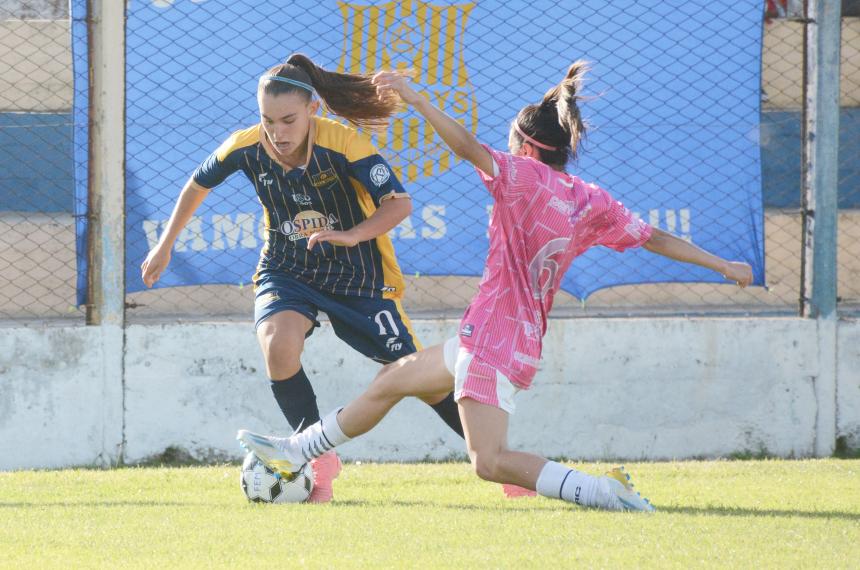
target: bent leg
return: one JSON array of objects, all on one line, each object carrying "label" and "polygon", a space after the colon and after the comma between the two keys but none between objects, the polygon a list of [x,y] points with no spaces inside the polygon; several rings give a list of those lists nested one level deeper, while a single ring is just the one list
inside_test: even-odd
[{"label": "bent leg", "polygon": [[452,390],[454,381],[444,362],[443,345],[436,345],[425,350],[403,357],[396,361],[383,367],[365,392],[341,410],[337,417],[338,424],[345,435],[351,438],[365,433],[374,427],[396,403],[406,397],[412,396],[420,398],[443,398]]},{"label": "bent leg", "polygon": [[287,310],[276,313],[260,323],[257,329],[257,338],[265,360],[268,376],[274,380],[290,378],[296,374],[301,367],[301,357],[307,332],[313,327],[312,321],[302,314],[291,310]]},{"label": "bent leg", "polygon": [[580,505],[610,510],[627,510],[652,511],[650,504],[638,494],[628,482],[629,477],[620,469],[613,470],[609,476],[595,477],[575,470],[533,454],[508,450],[507,445],[508,413],[499,408],[466,397],[459,400],[460,409],[470,458],[478,476],[485,480],[514,485],[533,490],[546,497],[558,499]]},{"label": "bent leg", "polygon": [[313,326],[313,322],[305,315],[293,310],[285,310],[274,314],[259,323],[257,330],[257,337],[264,357],[273,395],[288,423],[295,430],[304,429],[320,419],[319,411],[314,390],[301,365],[301,356],[306,336]]},{"label": "bent leg", "polygon": [[445,365],[442,344],[420,352],[406,356],[382,369],[366,392],[342,409],[333,411],[304,431],[285,438],[265,436],[240,429],[237,437],[248,449],[253,451],[268,465],[279,470],[295,472],[303,463],[319,457],[347,441],[372,429],[398,401],[408,396],[428,396],[450,392],[453,386],[453,378]]},{"label": "bent leg", "polygon": [[479,402],[470,398],[462,398],[459,402],[461,418],[463,423],[469,456],[477,475],[484,480],[516,485],[535,491],[538,477],[547,460],[537,455],[507,449],[507,431],[509,415],[502,409]]}]

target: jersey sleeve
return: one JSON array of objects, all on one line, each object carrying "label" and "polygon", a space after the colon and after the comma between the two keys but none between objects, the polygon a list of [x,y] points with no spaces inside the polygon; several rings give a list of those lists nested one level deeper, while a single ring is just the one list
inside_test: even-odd
[{"label": "jersey sleeve", "polygon": [[476,169],[482,181],[495,199],[500,200],[514,198],[528,192],[532,192],[539,179],[537,164],[533,160],[522,157],[516,157],[508,153],[496,150],[486,145],[482,145],[492,156],[494,163],[494,173],[486,173],[477,168]]},{"label": "jersey sleeve", "polygon": [[604,190],[600,189],[599,192],[603,194],[602,198],[608,201],[607,211],[601,220],[601,233],[597,244],[605,246],[618,252],[622,252],[629,248],[642,247],[651,237],[653,230],[650,225],[635,215],[620,202],[614,199]]},{"label": "jersey sleeve", "polygon": [[233,136],[226,141],[214,152],[201,163],[194,172],[192,176],[193,180],[202,187],[210,189],[222,183],[225,179],[238,170],[238,165],[236,164],[235,155],[231,150],[235,147],[235,142]]},{"label": "jersey sleeve", "polygon": [[349,142],[346,152],[346,157],[350,174],[367,189],[377,207],[386,199],[409,196],[387,162],[378,152],[367,137],[356,133]]}]

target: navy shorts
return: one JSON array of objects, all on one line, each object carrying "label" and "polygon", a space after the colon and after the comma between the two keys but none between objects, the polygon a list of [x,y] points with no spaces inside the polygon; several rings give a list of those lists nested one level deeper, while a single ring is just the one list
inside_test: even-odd
[{"label": "navy shorts", "polygon": [[289,276],[269,271],[261,271],[255,282],[255,328],[272,315],[284,311],[295,311],[307,317],[313,324],[308,336],[320,325],[317,318],[319,311],[326,313],[337,336],[360,353],[378,362],[385,364],[420,350],[420,344],[415,336],[410,322],[398,300],[339,295],[322,292]]}]

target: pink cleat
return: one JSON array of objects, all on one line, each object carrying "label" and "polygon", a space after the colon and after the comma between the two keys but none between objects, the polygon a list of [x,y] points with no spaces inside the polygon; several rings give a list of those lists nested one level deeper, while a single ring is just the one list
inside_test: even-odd
[{"label": "pink cleat", "polygon": [[342,468],[342,464],[337,454],[332,450],[309,462],[314,472],[314,487],[307,502],[314,503],[325,503],[331,501],[333,497],[332,481],[337,478]]},{"label": "pink cleat", "polygon": [[527,489],[516,485],[510,484],[502,484],[503,491],[506,497],[510,499],[520,498],[527,497],[534,497],[538,495],[536,491]]}]

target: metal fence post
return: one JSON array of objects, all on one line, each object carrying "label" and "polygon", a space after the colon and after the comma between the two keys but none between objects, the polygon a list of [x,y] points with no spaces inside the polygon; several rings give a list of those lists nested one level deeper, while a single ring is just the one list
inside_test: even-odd
[{"label": "metal fence post", "polygon": [[820,371],[814,386],[818,409],[815,442],[815,455],[823,456],[831,455],[835,447],[836,427],[836,372],[837,330],[836,313],[837,277],[836,256],[839,107],[841,0],[807,0],[804,46],[803,157],[802,161],[803,177],[802,183],[803,253],[801,276],[801,312],[803,316],[817,319]]},{"label": "metal fence post", "polygon": [[91,83],[90,90],[90,132],[89,229],[88,243],[89,267],[89,296],[87,323],[100,326],[102,334],[103,365],[100,378],[108,405],[104,406],[101,463],[109,464],[123,461],[124,423],[125,274],[124,270],[125,250],[125,19],[126,2],[112,0],[88,0]]},{"label": "metal fence post", "polygon": [[125,136],[125,3],[106,0],[90,0],[90,54],[91,76],[90,122],[89,243],[89,297],[87,322],[94,325],[109,324],[123,326],[125,282],[124,274],[125,188],[124,158]]}]

